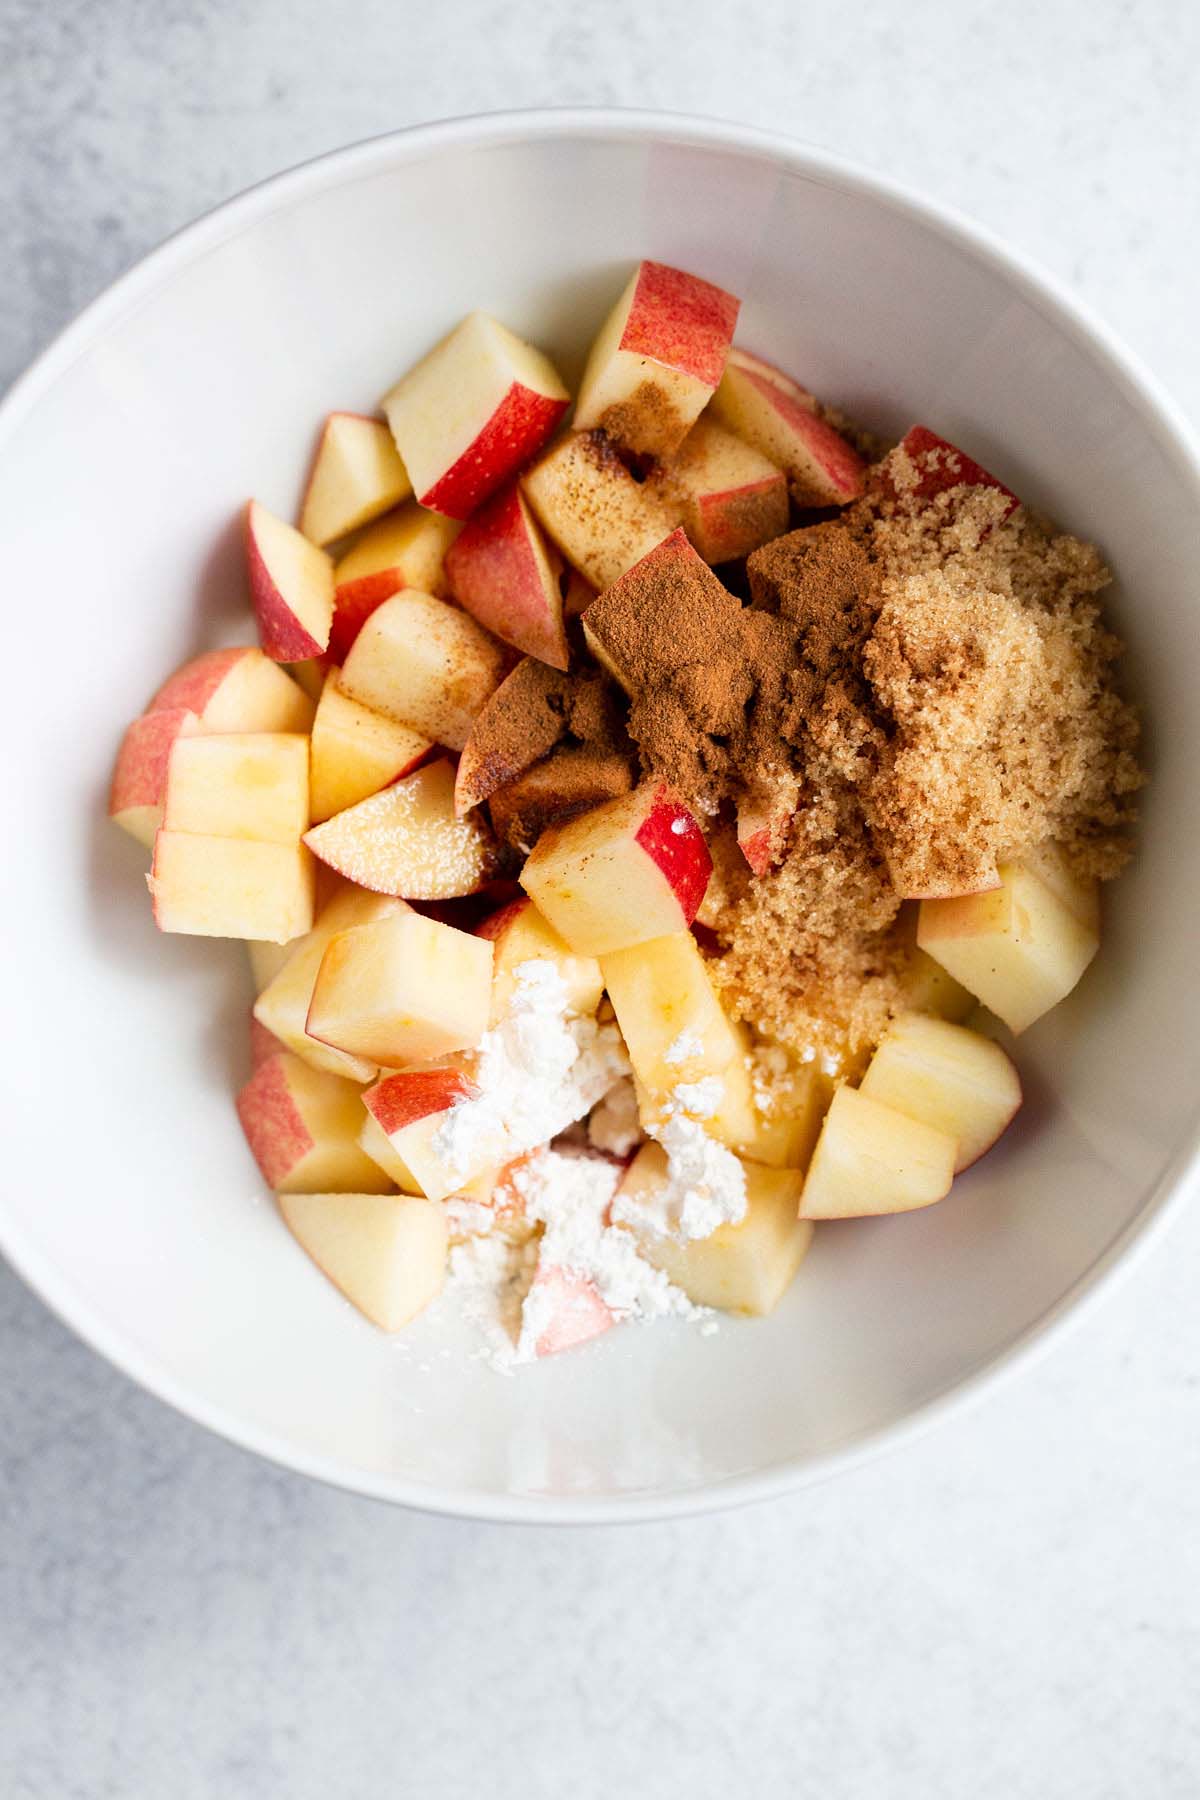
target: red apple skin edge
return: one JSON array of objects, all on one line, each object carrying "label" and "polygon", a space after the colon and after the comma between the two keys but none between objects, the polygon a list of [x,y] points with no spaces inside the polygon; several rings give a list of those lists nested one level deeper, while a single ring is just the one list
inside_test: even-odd
[{"label": "red apple skin edge", "polygon": [[772,406],[790,425],[844,499],[856,498],[862,492],[866,466],[856,450],[818,415],[800,403],[782,387],[755,371],[742,367],[739,375],[771,400]]},{"label": "red apple skin edge", "polygon": [[420,498],[420,504],[451,518],[465,519],[501,486],[508,477],[544,445],[563,416],[570,402],[537,393],[515,381],[496,411],[459,460]]},{"label": "red apple skin edge", "polygon": [[619,348],[635,353],[640,352],[688,373],[714,390],[719,383],[741,306],[740,299],[715,285],[678,268],[651,261],[643,261],[632,306]]},{"label": "red apple skin edge", "polygon": [[445,1111],[459,1102],[478,1098],[480,1089],[459,1070],[447,1070],[403,1071],[396,1077],[386,1078],[363,1095],[364,1103],[386,1134],[390,1135],[434,1113]]},{"label": "red apple skin edge", "polygon": [[334,610],[328,647],[321,660],[326,665],[342,666],[361,629],[371,615],[384,601],[403,589],[405,584],[401,570],[392,569],[359,577],[336,586],[334,596]]},{"label": "red apple skin edge", "polygon": [[703,899],[712,870],[712,863],[706,842],[694,817],[683,805],[666,795],[656,796],[645,819],[635,835],[635,840],[661,871],[683,910],[685,922],[690,925]]},{"label": "red apple skin edge", "polygon": [[246,508],[244,534],[251,601],[258,622],[261,646],[265,654],[276,662],[299,662],[323,655],[325,647],[302,627],[282,598],[259,550],[252,527],[252,501]]},{"label": "red apple skin edge", "polygon": [[[1020,502],[1012,491],[972,458],[945,439],[923,425],[914,425],[906,434],[899,447],[914,458],[934,452],[943,452],[943,458],[936,467],[923,469],[915,493],[915,498],[928,499],[943,491],[962,485],[994,489],[1006,495],[1010,503],[1001,518],[1007,518]],[[886,463],[879,465],[878,478],[882,486],[896,498],[896,491],[887,472]]]},{"label": "red apple skin edge", "polygon": [[200,715],[228,673],[252,646],[240,646],[228,649],[204,653],[190,661],[168,679],[150,702],[147,712],[178,708],[190,710]]}]

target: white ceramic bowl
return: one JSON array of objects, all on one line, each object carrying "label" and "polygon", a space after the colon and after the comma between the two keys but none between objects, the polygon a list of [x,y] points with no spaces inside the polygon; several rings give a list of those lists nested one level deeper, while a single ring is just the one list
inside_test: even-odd
[{"label": "white ceramic bowl", "polygon": [[[1200,753],[1200,635],[1196,630],[1200,482],[1195,452],[1162,396],[1076,304],[973,229],[830,156],[730,125],[588,112],[499,117],[422,128],[340,152],[262,185],[175,237],[88,309],[17,387],[0,412],[0,528],[10,624],[10,682],[1,714],[5,753],[6,1120],[0,1242],[24,1277],[89,1342],[146,1387],[226,1437],[297,1469],[376,1497],[503,1519],[596,1520],[684,1512],[777,1493],[851,1462],[985,1386],[1100,1285],[1165,1212],[1195,1154],[1200,1031],[1193,911],[1200,873],[1192,794]],[[881,431],[927,420],[1072,529],[1100,540],[1119,573],[1110,610],[1131,644],[1129,682],[1147,706],[1154,771],[1139,860],[1111,898],[1104,951],[1075,997],[1020,1041],[1029,1102],[1017,1129],[935,1210],[892,1221],[827,1227],[777,1315],[702,1338],[686,1328],[622,1329],[591,1348],[506,1380],[460,1355],[445,1321],[391,1342],[360,1321],[295,1249],[259,1187],[230,1103],[244,1069],[248,978],[236,946],[157,935],[142,886],[143,854],[104,821],[104,791],[118,734],[171,666],[202,647],[251,635],[234,516],[248,493],[291,511],[317,420],[331,406],[366,407],[458,315],[482,305],[559,356],[569,376],[631,260],[645,253],[695,269],[745,296],[739,336]]]}]

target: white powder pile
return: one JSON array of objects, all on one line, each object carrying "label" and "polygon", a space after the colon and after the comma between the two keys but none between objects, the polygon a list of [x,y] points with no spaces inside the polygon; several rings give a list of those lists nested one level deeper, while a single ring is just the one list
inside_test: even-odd
[{"label": "white powder pile", "polygon": [[665,1051],[663,1060],[669,1065],[679,1065],[704,1054],[704,1044],[702,1038],[696,1033],[685,1029],[679,1033]]},{"label": "white powder pile", "polygon": [[447,1290],[457,1296],[462,1311],[481,1333],[484,1354],[494,1367],[506,1372],[537,1357],[539,1344],[557,1323],[562,1291],[556,1282],[540,1282],[537,1276],[551,1272],[588,1285],[615,1322],[673,1316],[697,1320],[709,1317],[642,1256],[631,1233],[607,1221],[622,1171],[611,1159],[575,1147],[543,1149],[511,1173],[512,1184],[523,1200],[528,1221],[542,1228],[540,1236],[517,1246],[495,1233],[470,1239],[451,1249]]},{"label": "white powder pile", "polygon": [[674,1088],[666,1118],[646,1128],[667,1153],[667,1181],[663,1189],[635,1200],[623,1195],[616,1204],[616,1215],[641,1228],[687,1240],[705,1238],[726,1223],[737,1224],[746,1216],[746,1185],[743,1169],[735,1155],[708,1135],[702,1121],[715,1113],[724,1095],[724,1082],[712,1075],[693,1083],[681,1083]]},{"label": "white powder pile", "polygon": [[616,1025],[567,1015],[567,988],[555,963],[539,958],[517,966],[512,1001],[505,1018],[480,1041],[473,1078],[481,1091],[477,1099],[462,1101],[449,1109],[432,1142],[454,1179],[465,1180],[482,1165],[504,1162],[544,1144],[584,1115],[629,1071],[628,1057]]},{"label": "white powder pile", "polygon": [[595,1149],[621,1159],[627,1158],[643,1139],[637,1101],[636,1090],[632,1079],[626,1078],[615,1084],[593,1109],[589,1117],[587,1131],[588,1140]]}]

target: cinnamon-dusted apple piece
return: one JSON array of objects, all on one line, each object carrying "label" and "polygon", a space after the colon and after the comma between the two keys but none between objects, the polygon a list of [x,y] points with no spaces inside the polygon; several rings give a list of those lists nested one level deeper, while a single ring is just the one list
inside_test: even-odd
[{"label": "cinnamon-dusted apple piece", "polygon": [[628,450],[658,456],[670,455],[678,446],[720,383],[740,306],[739,298],[691,273],[647,259],[640,263],[592,346],[580,388],[574,423],[579,430],[601,429]]},{"label": "cinnamon-dusted apple piece", "polygon": [[477,716],[459,762],[455,788],[455,807],[461,815],[519,776],[562,742],[589,743],[620,750],[632,761],[632,754],[613,691],[603,676],[588,670],[569,676],[528,656],[508,675]]},{"label": "cinnamon-dusted apple piece", "polygon": [[569,563],[597,589],[607,588],[675,529],[679,522],[680,506],[653,481],[639,482],[602,432],[572,432],[559,439],[522,475],[521,486],[542,528],[552,538]]},{"label": "cinnamon-dusted apple piece", "polygon": [[710,412],[715,419],[786,472],[793,497],[801,507],[844,505],[862,493],[867,468],[861,456],[820,414],[814,396],[788,376],[760,358],[739,349],[732,349]]},{"label": "cinnamon-dusted apple piece", "polygon": [[547,827],[572,818],[630,792],[635,781],[632,760],[620,750],[599,745],[563,743],[549,755],[491,794],[488,804],[492,825],[499,839],[522,854],[527,854]]},{"label": "cinnamon-dusted apple piece", "polygon": [[674,456],[660,467],[653,478],[658,489],[678,505],[682,523],[695,549],[711,565],[743,557],[786,531],[790,514],[786,474],[757,450],[705,415],[698,419]]}]

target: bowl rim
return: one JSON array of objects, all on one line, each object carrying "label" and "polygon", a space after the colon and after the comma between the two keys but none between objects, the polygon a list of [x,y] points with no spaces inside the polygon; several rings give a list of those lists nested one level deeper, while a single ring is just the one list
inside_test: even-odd
[{"label": "bowl rim", "polygon": [[[126,317],[183,268],[312,191],[456,149],[482,149],[565,136],[721,150],[785,166],[811,180],[884,202],[889,209],[938,234],[998,274],[1093,357],[1132,402],[1193,486],[1200,514],[1200,442],[1180,407],[1103,320],[1051,273],[963,214],[833,151],[780,132],[684,113],[608,107],[561,107],[482,113],[417,124],[327,151],[263,179],[181,227],[94,298],[40,353],[0,399],[0,452],[53,384],[119,319]],[[646,1521],[697,1515],[776,1498],[857,1468],[888,1450],[907,1445],[1031,1365],[1139,1265],[1182,1209],[1200,1153],[1200,1106],[1139,1211],[1057,1301],[1004,1347],[895,1422],[869,1429],[837,1449],[685,1488],[611,1497],[510,1495],[422,1483],[346,1466],[336,1457],[307,1454],[276,1434],[248,1425],[227,1409],[199,1399],[73,1292],[68,1278],[19,1232],[0,1201],[0,1252],[49,1310],[91,1348],[150,1394],[234,1446],[339,1490],[437,1515],[500,1523],[588,1525]]]}]

